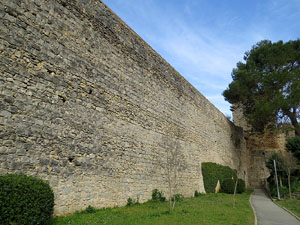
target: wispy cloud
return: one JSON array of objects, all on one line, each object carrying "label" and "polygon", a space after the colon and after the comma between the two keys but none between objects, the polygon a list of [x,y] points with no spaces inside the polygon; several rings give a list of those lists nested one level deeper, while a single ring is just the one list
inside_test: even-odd
[{"label": "wispy cloud", "polygon": [[300,1],[298,0],[288,0],[290,1],[282,0],[271,0],[273,1],[268,1],[268,9],[270,12],[271,13],[275,15],[280,16],[287,18],[290,18],[296,16],[294,15],[299,15],[300,11],[299,12],[300,6]]},{"label": "wispy cloud", "polygon": [[181,65],[181,67],[190,68],[186,71],[197,71],[203,73],[208,73],[213,76],[230,77],[230,72],[238,60],[243,55],[244,49],[234,44],[218,39],[216,35],[212,30],[205,27],[199,27],[195,30],[181,20],[179,15],[178,19],[170,21],[166,18],[163,18],[163,21],[158,21],[154,26],[160,31],[159,35],[154,34],[149,37],[150,41],[167,55],[171,56],[173,63]]},{"label": "wispy cloud", "polygon": [[223,114],[227,116],[227,115],[231,115],[230,106],[230,104],[229,103],[224,101],[224,99],[222,95],[207,95],[206,98],[212,103],[217,106],[218,106],[219,110],[222,112],[223,112]]},{"label": "wispy cloud", "polygon": [[236,51],[235,47],[221,43],[217,41],[209,43],[205,41],[205,38],[201,38],[201,36],[197,36],[191,31],[185,31],[183,35],[177,34],[179,35],[169,36],[161,40],[162,47],[172,55],[176,56],[177,60],[195,70],[217,76],[228,76],[227,72],[231,70],[237,59],[239,55]]},{"label": "wispy cloud", "polygon": [[264,1],[256,0],[244,2],[233,0],[231,4],[217,0],[189,0],[183,1],[163,0],[149,0],[145,1],[135,0],[104,0],[110,7],[160,54],[203,94],[224,113],[230,113],[229,104],[225,102],[221,94],[231,81],[231,72],[237,62],[243,59],[244,52],[248,50],[257,42],[264,39],[269,39],[273,41],[294,39],[299,38],[300,30],[300,0],[268,0]]}]

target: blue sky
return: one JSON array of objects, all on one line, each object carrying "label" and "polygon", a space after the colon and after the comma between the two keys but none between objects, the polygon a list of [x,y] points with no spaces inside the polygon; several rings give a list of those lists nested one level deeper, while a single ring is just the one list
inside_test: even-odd
[{"label": "blue sky", "polygon": [[267,39],[273,41],[281,40],[285,41],[298,39],[300,35],[300,0],[182,0],[102,0],[107,5],[138,34],[165,59],[222,112],[226,115],[231,115],[229,103],[225,102],[222,93],[231,81],[231,72],[237,62],[242,60],[245,52],[260,40]]}]

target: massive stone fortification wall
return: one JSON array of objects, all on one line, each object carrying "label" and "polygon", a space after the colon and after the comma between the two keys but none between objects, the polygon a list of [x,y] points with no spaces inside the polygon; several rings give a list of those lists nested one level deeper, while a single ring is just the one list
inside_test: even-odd
[{"label": "massive stone fortification wall", "polygon": [[[55,0],[51,1],[29,0],[1,0],[0,5],[0,75],[0,173],[23,173],[40,177],[49,181],[55,193],[55,215],[70,213],[90,205],[97,207],[106,207],[126,204],[127,198],[139,196],[141,202],[151,198],[151,191],[156,188],[167,191],[166,175],[159,164],[165,157],[169,149],[179,148],[187,167],[179,176],[180,185],[178,192],[190,197],[195,190],[204,191],[201,170],[201,162],[210,161],[237,168],[239,164],[239,154],[245,155],[245,144],[240,130],[237,129],[204,97],[149,46],[100,1],[94,0]],[[244,159],[241,170],[246,170]]]}]

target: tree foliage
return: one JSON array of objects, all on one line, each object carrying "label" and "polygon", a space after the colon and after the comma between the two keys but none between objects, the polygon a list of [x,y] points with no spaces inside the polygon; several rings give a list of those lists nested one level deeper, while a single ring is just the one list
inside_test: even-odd
[{"label": "tree foliage", "polygon": [[281,187],[283,192],[284,192],[283,181],[282,183],[282,178],[286,177],[287,178],[287,182],[289,195],[291,197],[292,188],[291,183],[291,181],[292,171],[297,170],[297,160],[293,155],[291,152],[282,152],[276,153],[278,152],[274,153],[273,153],[267,161],[266,163],[266,167],[270,170],[270,173],[273,178],[273,182],[275,185],[275,171],[274,164],[273,160],[277,161],[276,162],[277,173],[279,178],[280,186]]},{"label": "tree foliage", "polygon": [[267,124],[274,124],[283,120],[287,120],[294,126],[296,135],[300,135],[300,128],[298,123],[300,107],[300,39],[293,41],[285,42],[280,41],[272,43],[272,41],[264,40],[253,46],[251,50],[245,53],[244,58],[244,62],[238,62],[236,67],[232,72],[232,81],[227,89],[223,93],[225,100],[233,104],[233,110],[235,105],[239,104],[243,106],[244,114],[249,124],[257,131],[263,131]]},{"label": "tree foliage", "polygon": [[283,158],[281,153],[274,152],[270,157],[269,157],[266,163],[266,166],[270,171],[271,176],[275,176],[274,160],[276,161],[276,166],[277,172],[279,176],[284,177],[286,175],[285,171],[285,167]]},{"label": "tree foliage", "polygon": [[287,139],[286,147],[288,151],[292,152],[294,155],[298,160],[300,163],[300,136],[297,136]]},{"label": "tree foliage", "polygon": [[292,152],[285,152],[282,156],[282,157],[284,164],[284,169],[288,177],[288,182],[289,194],[290,198],[292,198],[291,191],[292,193],[291,180],[291,172],[296,169],[297,169],[297,159],[294,157]]}]

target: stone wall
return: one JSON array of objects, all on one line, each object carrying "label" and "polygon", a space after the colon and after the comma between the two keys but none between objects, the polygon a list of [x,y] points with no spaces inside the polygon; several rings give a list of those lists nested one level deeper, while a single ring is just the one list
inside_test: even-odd
[{"label": "stone wall", "polygon": [[270,175],[269,170],[265,165],[267,160],[270,158],[273,153],[278,152],[285,152],[286,150],[285,144],[287,138],[294,135],[294,132],[290,129],[286,128],[284,129],[280,129],[276,131],[271,132],[267,130],[262,134],[254,133],[250,133],[246,135],[246,143],[247,149],[249,153],[249,158],[250,160],[248,164],[249,166],[249,185],[253,187],[261,187],[265,181]]},{"label": "stone wall", "polygon": [[285,144],[288,137],[294,136],[294,132],[293,127],[289,124],[282,124],[278,125],[277,129],[272,130],[265,129],[264,133],[253,132],[250,125],[248,125],[243,114],[242,107],[235,106],[233,113],[233,119],[236,126],[240,127],[244,130],[244,134],[246,141],[246,148],[249,154],[248,157],[248,182],[249,186],[257,188],[264,186],[264,183],[270,175],[269,170],[266,166],[266,161],[270,158],[273,153],[278,152],[285,152],[286,150]]},{"label": "stone wall", "polygon": [[[179,192],[187,196],[192,196],[195,190],[204,192],[201,170],[201,162],[215,162],[245,171],[247,159],[242,131],[238,129],[204,97],[148,45],[101,2],[96,0],[54,0],[50,1],[30,0],[1,0],[0,5],[0,72],[0,173],[23,173],[40,177],[49,181],[55,193],[55,214],[60,215],[83,209],[89,205],[96,207],[108,207],[126,204],[128,196],[135,199],[138,195],[141,202],[150,199],[152,189],[167,190],[166,176],[160,164],[164,160],[170,149],[180,149],[181,158],[186,162],[186,169],[179,174]],[[239,157],[243,158],[241,165]]]},{"label": "stone wall", "polygon": [[243,114],[243,106],[240,104],[233,104],[232,106],[232,110],[233,122],[235,125],[236,126],[243,128],[244,132],[246,132],[251,131],[251,127],[247,122]]}]

